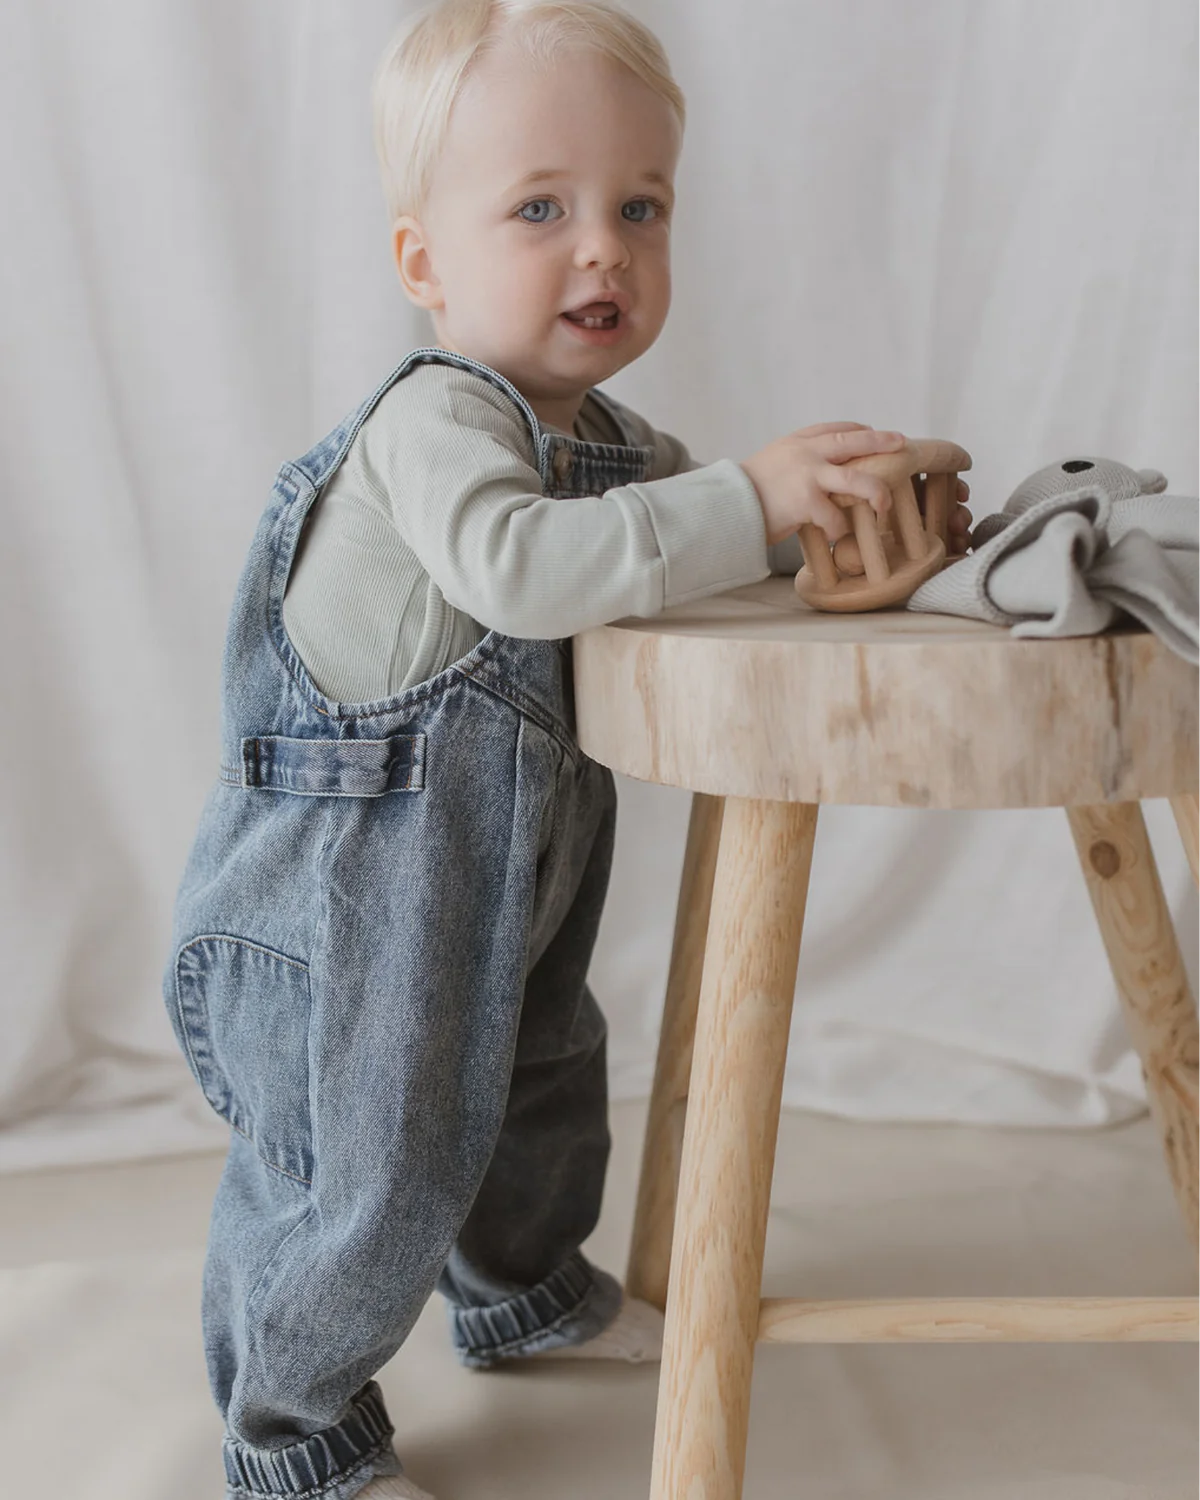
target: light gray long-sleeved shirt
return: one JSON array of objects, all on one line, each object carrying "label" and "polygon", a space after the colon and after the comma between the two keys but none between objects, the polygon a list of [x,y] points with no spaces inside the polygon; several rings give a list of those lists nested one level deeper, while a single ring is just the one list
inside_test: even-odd
[{"label": "light gray long-sleeved shirt", "polygon": [[[511,399],[477,372],[434,361],[416,366],[380,399],[312,510],[300,540],[284,599],[284,626],[320,691],[344,703],[386,698],[439,672],[477,644],[490,629],[523,638],[560,638],[628,615],[651,616],[668,606],[760,580],[773,569],[796,571],[786,543],[768,549],[761,506],[750,477],[731,459],[699,466],[679,441],[623,406],[639,443],[655,449],[651,478],[591,496],[560,500],[543,496],[532,435]],[[587,393],[572,435],[596,442],[623,443],[607,411]]]}]

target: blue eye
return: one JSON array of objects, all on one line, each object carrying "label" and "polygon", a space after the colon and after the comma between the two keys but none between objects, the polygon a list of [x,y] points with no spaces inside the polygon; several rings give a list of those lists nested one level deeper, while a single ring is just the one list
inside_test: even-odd
[{"label": "blue eye", "polygon": [[[627,201],[622,207],[622,214],[626,221],[635,224],[646,224],[665,217],[667,212],[666,205],[657,199],[647,197]],[[527,201],[516,212],[523,222],[530,224],[545,224],[554,221],[548,214],[539,214],[535,217],[527,216],[526,210],[559,208],[553,199],[543,198]],[[631,209],[653,209],[653,216],[644,213],[633,218],[625,211]]]},{"label": "blue eye", "polygon": [[[550,199],[540,199],[527,202],[518,210],[518,215],[524,217],[525,210],[529,208],[534,208],[545,205],[556,207]],[[537,218],[524,218],[524,222],[531,223],[545,223],[550,221],[547,218],[539,217]]]}]

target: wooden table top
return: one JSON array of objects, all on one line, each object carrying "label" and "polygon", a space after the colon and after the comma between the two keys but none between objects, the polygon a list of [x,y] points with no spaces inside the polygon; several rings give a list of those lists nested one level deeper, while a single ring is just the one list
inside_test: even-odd
[{"label": "wooden table top", "polygon": [[1147,631],[1129,625],[1094,636],[1049,640],[1017,640],[1007,628],[958,617],[894,609],[851,615],[812,611],[796,596],[791,577],[774,577],[645,618],[629,618],[582,633],[574,641],[576,713],[580,745],[594,759],[633,777],[721,795],[797,801],[940,807],[1050,806],[1133,800],[1197,789],[1197,672]]}]

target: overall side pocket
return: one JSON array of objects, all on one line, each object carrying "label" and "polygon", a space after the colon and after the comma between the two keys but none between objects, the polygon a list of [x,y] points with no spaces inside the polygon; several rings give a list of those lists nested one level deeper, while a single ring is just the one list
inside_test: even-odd
[{"label": "overall side pocket", "polygon": [[175,961],[174,1022],[190,1066],[213,1110],[253,1143],[264,1163],[292,1178],[309,1184],[313,1169],[308,1056],[310,1004],[309,971],[305,963],[250,940],[223,934],[206,934],[192,939],[179,950]]}]

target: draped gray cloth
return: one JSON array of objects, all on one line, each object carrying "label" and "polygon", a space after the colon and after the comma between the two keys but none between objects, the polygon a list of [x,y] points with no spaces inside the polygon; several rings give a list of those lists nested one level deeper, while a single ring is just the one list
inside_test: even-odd
[{"label": "draped gray cloth", "polygon": [[1194,663],[1198,662],[1200,525],[1200,501],[1192,497],[1155,493],[1115,499],[1096,484],[1045,498],[1016,514],[994,518],[1005,521],[972,553],[923,584],[907,601],[911,610],[963,615],[1011,626],[1014,636],[1043,638],[1092,635],[1130,617],[1156,633],[1173,651]]}]

